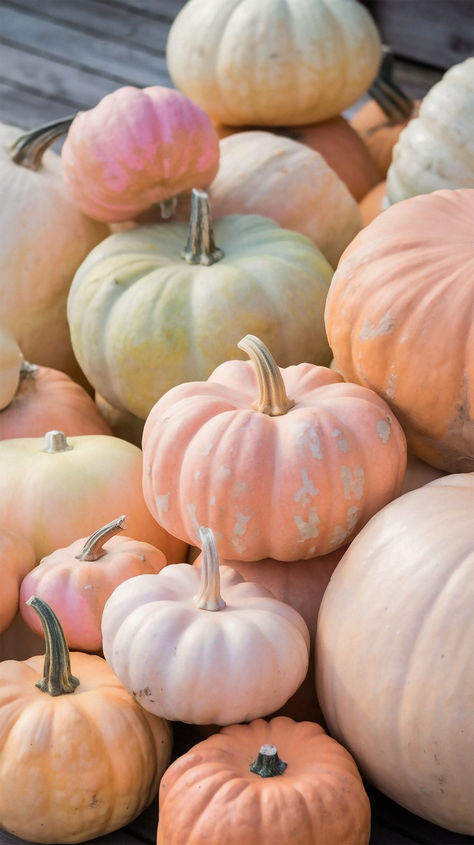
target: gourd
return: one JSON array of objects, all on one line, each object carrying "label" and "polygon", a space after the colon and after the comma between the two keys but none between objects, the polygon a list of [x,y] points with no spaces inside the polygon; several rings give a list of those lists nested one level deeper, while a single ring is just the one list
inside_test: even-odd
[{"label": "gourd", "polygon": [[409,448],[416,456],[435,467],[450,472],[474,470],[474,424],[471,399],[474,389],[474,352],[472,334],[474,300],[473,287],[472,219],[474,212],[474,190],[435,191],[403,201],[387,209],[358,234],[346,251],[332,280],[326,303],[325,320],[328,337],[337,367],[346,379],[373,389],[388,402],[405,431]]},{"label": "gourd", "polygon": [[297,722],[284,716],[269,720],[259,719],[248,724],[229,726],[195,746],[172,762],[161,778],[159,796],[158,845],[175,845],[179,843],[218,842],[228,845],[296,845],[368,845],[370,832],[370,804],[355,763],[350,754],[317,724],[309,721]]},{"label": "gourd", "polygon": [[323,328],[323,310],[333,270],[313,243],[298,233],[280,228],[273,220],[255,215],[235,215],[216,220],[213,232],[207,194],[194,190],[190,223],[170,222],[154,226],[142,226],[111,236],[91,252],[76,274],[68,297],[68,315],[73,348],[91,384],[114,408],[127,411],[144,420],[161,394],[181,382],[206,378],[216,366],[233,354],[242,333],[257,331],[273,345],[285,365],[305,359],[325,364],[331,356]]},{"label": "gourd", "polygon": [[378,789],[412,812],[447,829],[474,836],[474,809],[471,790],[474,777],[472,701],[474,694],[474,675],[472,662],[474,558],[472,538],[472,520],[474,497],[474,473],[459,473],[440,478],[393,501],[376,514],[353,541],[335,571],[323,597],[318,620],[316,640],[317,694],[331,732],[354,756],[362,772]]},{"label": "gourd", "polygon": [[26,360],[67,372],[73,379],[82,380],[83,376],[72,352],[66,315],[66,298],[73,275],[90,250],[109,233],[105,226],[86,217],[69,197],[63,181],[60,155],[47,148],[57,137],[67,131],[71,119],[64,119],[26,133],[14,126],[0,124],[0,190],[2,197],[0,220],[2,247],[0,251],[0,320],[19,345]]},{"label": "gourd", "polygon": [[173,213],[172,197],[180,193],[207,186],[217,172],[219,160],[218,137],[207,114],[180,92],[164,86],[151,86],[141,89],[130,86],[123,86],[102,98],[93,109],[80,112],[73,121],[62,149],[63,174],[70,195],[84,213],[95,219],[107,222],[127,221],[156,204],[161,204],[164,218]]},{"label": "gourd", "polygon": [[102,657],[77,652],[69,653],[58,619],[45,602],[32,596],[29,603],[39,614],[45,629],[46,655],[32,657],[25,661],[5,661],[0,664],[0,746],[2,750],[2,763],[0,771],[0,826],[9,833],[28,841],[62,845],[86,841],[118,829],[131,821],[150,803],[158,788],[160,778],[169,763],[171,747],[171,730],[168,723],[142,709],[123,687]]},{"label": "gourd", "polygon": [[20,584],[28,572],[34,567],[36,562],[33,545],[30,541],[19,533],[15,533],[5,529],[0,529],[0,536],[0,635],[4,633],[12,623],[17,613],[19,605],[19,596]]},{"label": "gourd", "polygon": [[79,536],[85,536],[97,529],[97,523],[105,524],[115,518],[117,513],[124,512],[128,515],[128,530],[131,537],[148,542],[160,549],[170,562],[186,559],[187,546],[158,526],[146,507],[141,488],[142,470],[142,451],[133,445],[113,436],[93,434],[67,438],[63,432],[53,430],[38,438],[16,438],[0,441],[0,527],[15,531],[27,537],[34,544],[36,561],[73,542]]},{"label": "gourd", "polygon": [[372,391],[344,382],[341,376],[331,369],[306,363],[279,369],[270,352],[258,337],[247,335],[238,345],[251,358],[247,361],[230,360],[217,367],[207,381],[181,384],[166,393],[154,406],[145,423],[143,438],[143,491],[148,508],[160,525],[190,544],[199,545],[198,526],[206,523],[215,533],[222,558],[256,561],[268,557],[283,561],[304,560],[326,554],[347,543],[372,514],[400,492],[406,464],[406,440],[400,426],[385,402]]},{"label": "gourd", "polygon": [[12,336],[0,324],[0,412],[8,406],[15,395],[20,379],[20,373],[23,357],[20,348]]},{"label": "gourd", "polygon": [[174,85],[206,110],[215,122],[232,126],[289,126],[321,121],[337,115],[360,98],[376,76],[381,54],[380,37],[370,14],[360,3],[343,0],[290,0],[284,4],[271,0],[267,4],[247,3],[243,0],[189,0],[176,17],[169,32],[167,46],[167,66]]},{"label": "gourd", "polygon": [[121,534],[126,525],[126,516],[124,515],[101,527],[89,537],[80,539],[44,557],[34,569],[22,579],[20,591],[20,611],[24,620],[36,633],[41,634],[42,627],[37,615],[27,602],[31,594],[40,597],[61,617],[63,631],[69,647],[80,651],[100,652],[102,647],[101,624],[102,613],[105,602],[116,586],[131,577],[160,571],[167,562],[164,553],[148,543]]},{"label": "gourd", "polygon": [[418,117],[412,119],[402,133],[393,151],[392,162],[387,174],[387,196],[390,203],[395,203],[413,196],[443,189],[474,188],[474,56],[449,68],[441,79],[430,89],[421,102]]},{"label": "gourd", "polygon": [[386,209],[389,205],[386,194],[386,179],[380,182],[365,195],[359,203],[359,209],[364,227],[368,225],[376,216]]},{"label": "gourd", "polygon": [[38,437],[48,430],[57,429],[66,430],[70,435],[97,434],[112,435],[112,431],[87,391],[83,387],[61,371],[51,368],[35,365],[25,361],[21,361],[17,380],[18,384],[9,404],[0,413],[0,440],[22,437]]},{"label": "gourd", "polygon": [[219,172],[209,187],[209,198],[216,218],[230,214],[255,213],[274,218],[282,227],[299,232],[312,240],[321,251],[331,266],[335,268],[342,252],[363,225],[356,202],[345,185],[320,154],[295,140],[268,132],[255,130],[237,133],[220,141],[221,153]]},{"label": "gourd", "polygon": [[102,618],[103,652],[113,670],[143,708],[164,718],[195,724],[230,724],[266,715],[285,703],[303,681],[308,668],[309,632],[300,614],[259,585],[244,581],[231,567],[220,567],[214,537],[208,528],[201,527],[200,534],[203,550],[201,571],[186,563],[167,566],[157,574],[136,576],[118,586],[106,602]]}]

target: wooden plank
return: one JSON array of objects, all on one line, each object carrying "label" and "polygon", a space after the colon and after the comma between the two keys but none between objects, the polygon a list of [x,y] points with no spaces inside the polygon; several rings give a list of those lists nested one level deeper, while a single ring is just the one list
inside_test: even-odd
[{"label": "wooden plank", "polygon": [[183,0],[104,0],[102,1],[115,8],[127,9],[131,11],[136,11],[151,17],[164,18],[169,21],[173,20],[180,8],[185,4]]},{"label": "wooden plank", "polygon": [[119,84],[127,84],[143,87],[153,84],[167,76],[166,60],[163,53],[132,47],[125,43],[119,43],[86,33],[67,25],[55,23],[52,19],[41,18],[8,6],[3,6],[2,13],[1,40],[13,47],[20,48],[32,54],[59,61],[69,66],[95,73],[114,80]]},{"label": "wooden plank", "polygon": [[[20,88],[16,85],[6,82],[0,82],[0,121],[9,124],[16,126],[24,130],[32,129],[50,121],[58,119],[73,113],[77,110],[77,104],[43,96],[39,93]],[[54,145],[52,149],[58,149]]]}]

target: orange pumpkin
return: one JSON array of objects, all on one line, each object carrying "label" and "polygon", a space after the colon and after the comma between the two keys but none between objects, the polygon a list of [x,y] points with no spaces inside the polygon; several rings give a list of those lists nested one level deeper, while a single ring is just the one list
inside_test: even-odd
[{"label": "orange pumpkin", "polygon": [[258,718],[249,724],[229,726],[193,747],[173,762],[162,777],[159,794],[158,845],[198,845],[205,842],[227,845],[331,845],[368,845],[370,830],[370,804],[354,761],[347,751],[314,722],[295,722],[285,716],[266,721]]},{"label": "orange pumpkin", "polygon": [[19,592],[21,581],[35,565],[36,561],[33,545],[27,538],[6,529],[0,529],[0,636],[11,625],[18,610]]},{"label": "orange pumpkin", "polygon": [[359,208],[364,228],[367,225],[388,206],[388,201],[386,195],[386,181],[383,180],[370,190],[362,199],[359,203]]}]

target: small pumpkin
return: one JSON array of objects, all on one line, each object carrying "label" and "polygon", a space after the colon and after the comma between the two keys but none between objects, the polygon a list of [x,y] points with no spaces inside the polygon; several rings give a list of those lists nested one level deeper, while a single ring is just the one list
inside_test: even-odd
[{"label": "small pumpkin", "polygon": [[306,363],[280,369],[262,340],[250,334],[241,340],[238,347],[247,353],[249,361],[230,360],[216,368],[207,381],[182,384],[169,391],[154,406],[145,423],[143,438],[144,465],[143,492],[149,509],[161,526],[191,544],[198,545],[198,525],[207,523],[215,533],[222,558],[256,561],[268,557],[280,560],[304,560],[332,552],[349,541],[371,515],[400,492],[406,465],[406,445],[404,433],[386,404],[374,392],[344,382],[341,376],[331,369]]},{"label": "small pumpkin", "polygon": [[20,348],[10,333],[0,326],[0,412],[9,405],[16,393],[20,380],[20,373],[23,357]]},{"label": "small pumpkin", "polygon": [[0,529],[0,536],[0,635],[4,633],[12,623],[17,613],[19,605],[19,593],[21,582],[28,572],[34,567],[36,562],[34,550],[32,543],[20,534],[14,533],[6,529]]},{"label": "small pumpkin", "polygon": [[104,604],[116,585],[131,577],[160,571],[167,563],[165,555],[151,544],[122,535],[126,522],[126,517],[122,516],[103,526],[87,538],[82,538],[44,557],[34,569],[22,579],[20,590],[20,611],[25,621],[36,633],[41,634],[42,627],[38,616],[27,603],[28,596],[35,595],[44,600],[61,618],[63,631],[69,648],[89,652],[100,652],[102,648],[101,621]]},{"label": "small pumpkin", "polygon": [[257,719],[246,725],[232,725],[196,745],[175,760],[164,773],[160,785],[157,845],[195,845],[199,842],[217,842],[229,845],[296,845],[368,845],[370,832],[370,803],[352,756],[315,722],[296,722],[284,716],[269,720]]},{"label": "small pumpkin", "polygon": [[104,656],[126,687],[146,710],[169,719],[194,724],[230,724],[266,715],[284,704],[304,680],[308,668],[309,634],[306,624],[300,614],[259,585],[244,581],[231,567],[220,567],[214,537],[209,529],[201,527],[200,536],[203,549],[201,570],[186,563],[167,566],[157,574],[136,576],[118,586],[105,604],[102,620],[103,648]]},{"label": "small pumpkin", "polygon": [[389,204],[386,195],[386,180],[381,181],[365,195],[359,203],[359,208],[362,220],[363,226],[367,226],[375,217],[387,208]]},{"label": "small pumpkin", "polygon": [[323,310],[333,269],[310,240],[298,233],[284,229],[265,216],[240,214],[217,219],[213,231],[207,193],[194,190],[190,224],[171,222],[153,226],[143,226],[110,236],[98,249],[92,251],[75,276],[68,298],[68,317],[74,350],[91,384],[110,405],[144,420],[159,397],[172,387],[183,382],[206,378],[217,365],[231,356],[243,332],[258,331],[267,342],[272,343],[285,364],[305,359],[323,363],[329,361],[330,353],[323,328]]},{"label": "small pumpkin", "polygon": [[375,23],[362,3],[342,0],[290,0],[284,4],[271,0],[264,4],[248,3],[243,0],[228,0],[224,5],[218,0],[189,0],[174,19],[168,35],[166,58],[169,72],[175,86],[204,108],[215,122],[232,126],[288,126],[318,122],[339,114],[363,95],[376,75],[381,57],[381,43]]},{"label": "small pumpkin", "polygon": [[142,709],[125,690],[102,657],[76,652],[70,655],[58,619],[45,602],[34,596],[28,600],[40,617],[45,630],[46,655],[32,657],[25,661],[5,661],[0,664],[0,746],[2,750],[2,764],[0,770],[0,827],[19,838],[37,843],[57,843],[61,845],[83,842],[118,829],[133,820],[150,802],[157,791],[160,779],[169,762],[171,747],[171,730],[168,723]]},{"label": "small pumpkin", "polygon": [[155,204],[164,203],[164,217],[173,211],[166,203],[177,194],[208,185],[217,172],[219,161],[218,137],[207,114],[197,105],[177,90],[163,86],[150,86],[142,89],[124,85],[102,98],[94,108],[77,114],[69,130],[61,152],[64,178],[71,196],[84,213],[95,219],[107,222],[128,221]]}]

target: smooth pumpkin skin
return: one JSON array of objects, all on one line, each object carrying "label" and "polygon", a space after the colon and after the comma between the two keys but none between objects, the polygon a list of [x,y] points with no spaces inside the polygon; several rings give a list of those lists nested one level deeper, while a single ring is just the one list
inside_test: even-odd
[{"label": "smooth pumpkin skin", "polygon": [[268,131],[250,130],[221,139],[221,154],[218,174],[209,187],[209,197],[216,218],[231,214],[260,214],[274,219],[283,227],[300,233],[311,239],[321,251],[331,266],[335,267],[342,252],[362,226],[360,214],[357,204],[346,186],[320,153],[297,141]]},{"label": "smooth pumpkin skin", "polygon": [[334,275],[326,302],[325,319],[328,336],[337,367],[347,380],[360,383],[378,392],[390,405],[405,431],[409,448],[416,456],[435,467],[449,472],[468,471],[474,469],[474,418],[472,404],[474,392],[474,345],[471,338],[474,321],[472,226],[474,210],[474,189],[462,189],[421,195],[391,206],[359,233],[345,252]]},{"label": "smooth pumpkin skin", "polygon": [[260,332],[263,340],[272,344],[281,361],[287,364],[307,359],[320,363],[329,362],[330,352],[323,328],[324,305],[333,270],[321,253],[308,238],[295,232],[283,229],[274,221],[261,216],[240,214],[214,220],[215,244],[224,251],[224,257],[210,266],[188,264],[180,256],[187,242],[188,224],[181,222],[170,222],[156,226],[142,226],[111,236],[87,257],[75,277],[68,297],[68,317],[74,350],[91,384],[115,408],[128,411],[144,421],[159,397],[172,387],[183,382],[207,378],[216,366],[236,354],[236,344],[247,331]]},{"label": "smooth pumpkin skin", "polygon": [[19,382],[21,365],[23,358],[20,348],[10,333],[0,326],[0,411],[7,407],[15,395]]},{"label": "smooth pumpkin skin", "polygon": [[[200,845],[205,842],[217,842],[221,845],[274,845],[367,845],[370,833],[370,804],[354,761],[345,749],[325,733],[320,725],[310,721],[296,722],[286,717],[280,717],[267,721],[259,718],[246,725],[232,725],[196,745],[172,763],[162,777],[159,794],[159,820],[157,836],[157,845]],[[263,744],[276,746],[278,757],[288,764],[283,774],[272,777],[262,777],[248,770]]]},{"label": "smooth pumpkin skin", "polygon": [[172,537],[157,524],[146,507],[141,488],[142,466],[142,452],[136,446],[113,436],[92,434],[66,438],[71,450],[48,453],[43,451],[45,438],[17,438],[0,441],[0,527],[15,531],[30,539],[34,546],[37,561],[59,548],[65,547],[79,536],[90,535],[97,527],[97,523],[105,524],[125,512],[128,516],[128,533],[136,539],[148,542],[162,550],[169,561],[182,560],[186,555],[186,544]]},{"label": "smooth pumpkin skin", "polygon": [[0,608],[0,635],[4,633],[12,623],[17,613],[19,604],[19,593],[21,582],[28,572],[35,566],[36,560],[33,546],[31,542],[20,534],[4,529],[0,529],[0,593],[1,597]]},{"label": "smooth pumpkin skin", "polygon": [[0,229],[2,233],[2,247],[0,251],[0,318],[18,343],[26,360],[67,372],[73,378],[81,380],[81,371],[73,355],[66,316],[66,299],[73,275],[90,250],[109,233],[105,226],[85,216],[70,198],[63,180],[60,156],[49,149],[43,154],[41,166],[36,170],[12,162],[8,147],[23,133],[18,127],[0,124],[0,189],[3,199],[0,211]]},{"label": "smooth pumpkin skin", "polygon": [[386,180],[380,182],[365,195],[359,203],[359,207],[364,227],[368,225],[374,218],[388,207],[388,203],[386,195]]},{"label": "smooth pumpkin skin", "polygon": [[449,68],[441,79],[428,92],[422,100],[417,117],[411,120],[400,136],[393,150],[392,161],[387,174],[387,195],[390,203],[395,203],[416,195],[444,189],[474,188],[474,56]]},{"label": "smooth pumpkin skin", "polygon": [[206,187],[216,174],[219,162],[219,148],[218,137],[207,114],[180,92],[164,86],[150,86],[142,89],[124,85],[102,98],[94,108],[79,113],[72,123],[61,151],[64,178],[71,196],[84,213],[95,219],[107,222],[128,221],[153,205],[192,188]]},{"label": "smooth pumpkin skin", "polygon": [[51,368],[24,363],[20,370],[18,387],[10,403],[0,413],[0,440],[22,437],[39,437],[46,431],[54,429],[65,430],[71,435],[97,434],[112,435],[112,430],[88,393],[83,387],[61,371]]},{"label": "smooth pumpkin skin", "polygon": [[168,723],[144,711],[125,690],[103,658],[74,651],[71,655],[71,673],[81,681],[72,694],[51,696],[34,686],[43,676],[44,656],[34,656],[25,661],[4,661],[0,665],[0,824],[6,831],[28,841],[59,844],[82,842],[120,828],[138,815],[150,802],[156,793],[160,777],[169,762],[171,747],[171,730]]},{"label": "smooth pumpkin skin", "polygon": [[214,530],[221,558],[254,561],[269,557],[284,561],[304,560],[332,552],[347,542],[372,514],[400,492],[406,465],[406,442],[401,427],[386,405],[373,391],[343,382],[342,376],[330,369],[306,363],[279,369],[288,397],[296,404],[285,413],[272,417],[252,407],[260,399],[256,369],[251,361],[230,360],[216,368],[207,381],[177,385],[157,402],[145,422],[143,438],[144,465],[143,486],[146,503],[159,524],[191,544],[199,545],[198,527],[205,524]]},{"label": "smooth pumpkin skin", "polygon": [[232,125],[297,125],[321,121],[336,115],[355,102],[369,87],[377,72],[381,54],[381,46],[378,31],[369,13],[360,3],[343,0],[292,0],[283,4],[273,0],[260,4],[239,0],[189,0],[176,17],[169,32],[167,46],[167,66],[174,85],[206,110],[215,122]]},{"label": "smooth pumpkin skin", "polygon": [[402,496],[377,513],[353,541],[335,571],[321,603],[316,636],[317,693],[331,733],[351,751],[365,776],[380,790],[412,812],[447,829],[474,835],[474,809],[471,790],[474,777],[472,704],[474,693],[474,676],[472,663],[474,558],[471,530],[474,500],[474,473],[447,475]]}]

